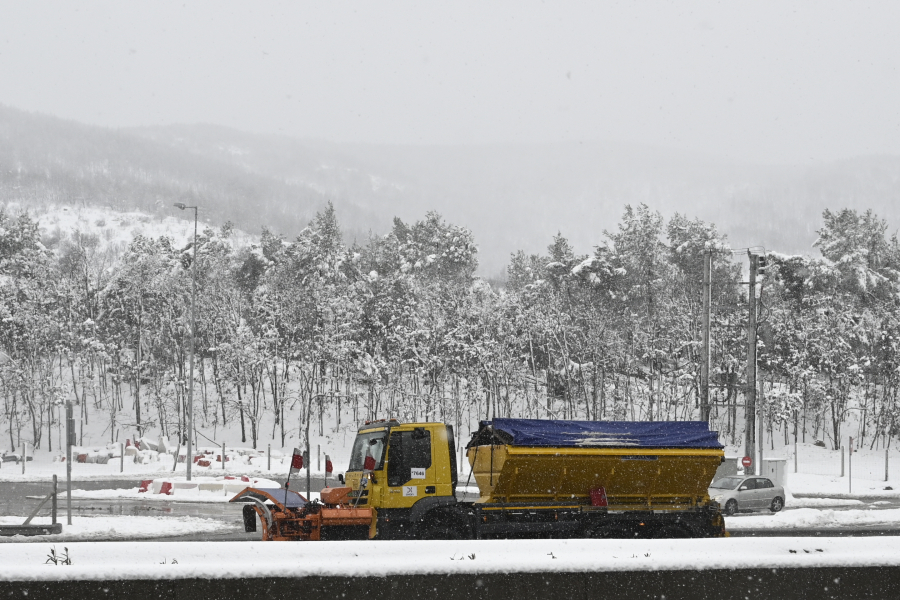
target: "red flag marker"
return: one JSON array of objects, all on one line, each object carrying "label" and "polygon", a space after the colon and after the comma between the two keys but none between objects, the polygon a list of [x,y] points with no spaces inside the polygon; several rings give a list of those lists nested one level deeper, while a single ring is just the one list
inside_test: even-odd
[{"label": "red flag marker", "polygon": [[295,448],[293,454],[291,464],[291,472],[302,469],[304,463],[302,454],[298,448]]},{"label": "red flag marker", "polygon": [[329,474],[333,473],[333,466],[329,455],[325,454],[325,471],[328,475]]},{"label": "red flag marker", "polygon": [[375,460],[373,456],[367,452],[364,462],[364,472],[370,472],[374,471],[375,465]]}]

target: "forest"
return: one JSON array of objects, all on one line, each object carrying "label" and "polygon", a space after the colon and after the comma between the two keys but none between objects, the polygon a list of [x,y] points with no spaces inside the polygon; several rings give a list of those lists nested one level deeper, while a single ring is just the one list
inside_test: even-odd
[{"label": "forest", "polygon": [[171,238],[135,235],[124,252],[112,252],[95,234],[47,235],[26,211],[0,210],[0,429],[9,450],[26,443],[51,451],[62,443],[66,402],[73,402],[78,421],[105,423],[104,442],[152,431],[184,440],[190,369],[192,280],[196,286],[193,412],[197,427],[212,437],[223,428],[239,429],[242,441],[254,447],[355,425],[363,419],[439,420],[455,425],[459,432],[494,416],[597,420],[687,420],[699,418],[702,262],[711,253],[711,424],[726,444],[742,443],[749,288],[745,267],[749,252],[764,257],[766,265],[758,280],[758,404],[763,413],[765,443],[821,440],[836,448],[841,424],[853,413],[862,445],[885,448],[899,432],[897,394],[900,377],[900,243],[876,214],[848,209],[823,212],[816,245],[821,257],[787,255],[768,248],[732,248],[714,224],[676,214],[668,220],[645,205],[626,206],[616,227],[605,231],[591,255],[578,255],[562,233],[552,238],[544,254],[513,253],[503,282],[477,278],[478,250],[472,233],[432,212],[413,224],[396,219],[387,235],[371,235],[364,244],[345,244],[335,208],[329,203],[294,240],[264,229],[255,244],[242,247],[232,242],[233,225],[199,231],[196,242],[180,248]]}]

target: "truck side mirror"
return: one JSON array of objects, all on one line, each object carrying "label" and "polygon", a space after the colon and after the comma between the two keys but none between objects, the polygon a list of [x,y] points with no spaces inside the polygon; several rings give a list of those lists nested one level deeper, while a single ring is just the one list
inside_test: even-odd
[{"label": "truck side mirror", "polygon": [[345,483],[344,476],[342,473],[339,473],[337,477],[341,484],[343,484]]}]

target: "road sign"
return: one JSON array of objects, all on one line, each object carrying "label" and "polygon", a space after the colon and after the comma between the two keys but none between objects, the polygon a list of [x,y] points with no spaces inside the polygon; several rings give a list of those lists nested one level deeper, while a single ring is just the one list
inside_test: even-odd
[{"label": "road sign", "polygon": [[742,466],[745,467],[750,467],[752,464],[752,458],[748,456],[744,456],[741,461]]}]

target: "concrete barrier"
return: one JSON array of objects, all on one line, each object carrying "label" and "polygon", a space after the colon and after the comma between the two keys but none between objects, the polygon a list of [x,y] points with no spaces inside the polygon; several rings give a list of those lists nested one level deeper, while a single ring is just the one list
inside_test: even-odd
[{"label": "concrete barrier", "polygon": [[32,597],[64,600],[114,598],[169,600],[188,598],[192,600],[271,598],[335,599],[424,598],[431,600],[514,600],[558,598],[593,600],[630,600],[635,598],[675,600],[707,600],[755,598],[814,599],[896,598],[900,593],[900,567],[847,567],[764,569],[731,569],[648,571],[623,571],[588,573],[545,573],[394,575],[382,577],[327,577],[210,579],[125,580],[5,581],[0,583],[0,597]]},{"label": "concrete barrier", "polygon": [[233,476],[225,476],[209,482],[208,477],[201,477],[197,480],[189,482],[181,478],[176,477],[170,478],[159,478],[151,480],[141,480],[139,491],[146,491],[153,494],[165,493],[176,496],[181,492],[197,491],[202,492],[215,492],[227,494],[236,494],[244,489],[257,483],[263,487],[280,487],[280,484],[270,480],[260,479],[252,479],[246,476],[237,477]]},{"label": "concrete barrier", "polygon": [[62,523],[56,523],[48,525],[37,525],[33,524],[25,525],[0,525],[0,536],[32,536],[58,534],[62,533]]},{"label": "concrete barrier", "polygon": [[174,481],[173,486],[175,491],[180,490],[184,490],[199,489],[199,482],[178,481]]}]

